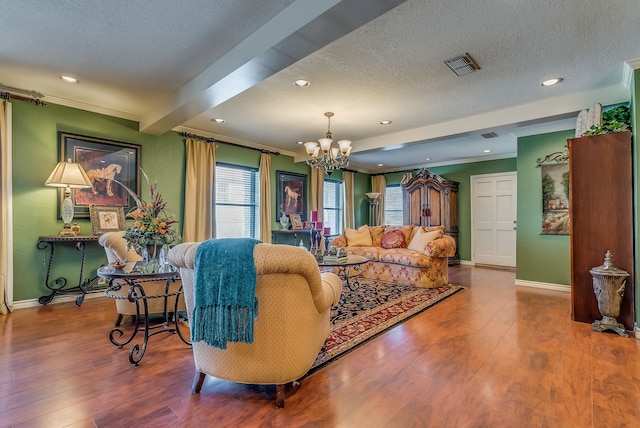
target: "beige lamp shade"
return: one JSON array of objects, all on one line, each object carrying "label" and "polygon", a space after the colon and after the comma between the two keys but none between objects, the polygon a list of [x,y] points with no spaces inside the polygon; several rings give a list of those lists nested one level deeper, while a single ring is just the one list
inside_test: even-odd
[{"label": "beige lamp shade", "polygon": [[83,168],[79,163],[75,163],[70,161],[64,162],[59,162],[53,171],[45,182],[45,186],[58,187],[81,188],[92,187],[92,185],[90,180]]}]

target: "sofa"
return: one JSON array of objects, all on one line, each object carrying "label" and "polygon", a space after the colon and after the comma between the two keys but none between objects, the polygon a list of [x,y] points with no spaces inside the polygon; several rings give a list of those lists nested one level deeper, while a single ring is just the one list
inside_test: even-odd
[{"label": "sofa", "polygon": [[369,262],[362,266],[363,277],[373,279],[426,288],[439,287],[448,284],[448,258],[454,255],[456,251],[456,241],[451,237],[444,234],[444,226],[427,227],[423,226],[376,226],[370,227],[365,225],[357,229],[346,229],[343,233],[332,240],[331,245],[343,249],[347,254],[360,255],[369,258]]}]

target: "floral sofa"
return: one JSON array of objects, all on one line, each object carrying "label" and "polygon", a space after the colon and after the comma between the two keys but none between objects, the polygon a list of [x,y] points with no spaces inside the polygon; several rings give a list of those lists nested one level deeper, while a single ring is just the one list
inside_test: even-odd
[{"label": "floral sofa", "polygon": [[363,276],[368,278],[427,288],[433,288],[448,284],[448,257],[455,255],[456,245],[454,238],[444,234],[444,226],[431,227],[415,226],[381,226],[369,227],[365,225],[356,230],[347,228],[343,233],[332,240],[331,244],[336,247],[343,247],[347,254],[363,255],[371,260],[362,266]]}]

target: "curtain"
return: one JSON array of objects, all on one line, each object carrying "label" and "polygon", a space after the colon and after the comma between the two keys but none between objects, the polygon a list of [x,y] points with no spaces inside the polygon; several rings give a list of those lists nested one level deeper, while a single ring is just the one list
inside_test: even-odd
[{"label": "curtain", "polygon": [[405,184],[410,181],[413,175],[411,171],[405,171],[402,178],[400,184]]},{"label": "curtain", "polygon": [[260,160],[259,178],[260,182],[260,241],[267,243],[271,243],[271,225],[272,221],[271,216],[271,182],[270,178],[271,174],[271,156],[267,153],[262,153]]},{"label": "curtain", "polygon": [[354,183],[354,179],[355,173],[347,171],[343,171],[342,175],[343,179],[344,187],[344,199],[343,222],[343,228],[348,228],[355,229],[355,208]]},{"label": "curtain", "polygon": [[378,192],[380,193],[378,210],[376,222],[377,225],[382,225],[384,221],[384,199],[386,187],[386,180],[383,175],[371,176],[372,192]]},{"label": "curtain", "polygon": [[215,144],[193,139],[187,139],[185,143],[187,159],[185,191],[185,203],[183,227],[183,242],[200,242],[216,236],[215,226]]},{"label": "curtain", "polygon": [[311,177],[310,206],[310,210],[318,210],[318,220],[323,222],[323,208],[324,186],[324,179],[325,175],[323,170],[315,168],[311,168]]},{"label": "curtain", "polygon": [[0,100],[0,197],[1,201],[0,212],[0,314],[6,314],[11,311],[13,296],[13,246],[12,223],[12,165],[11,120],[12,106],[8,101]]}]

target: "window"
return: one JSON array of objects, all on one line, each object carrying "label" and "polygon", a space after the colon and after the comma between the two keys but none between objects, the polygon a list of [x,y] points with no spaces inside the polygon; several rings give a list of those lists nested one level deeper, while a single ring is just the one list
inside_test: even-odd
[{"label": "window", "polygon": [[259,173],[257,169],[217,163],[215,176],[216,188],[216,237],[220,238],[239,237],[246,237],[259,239],[260,234],[259,227]]},{"label": "window", "polygon": [[325,180],[324,184],[323,205],[324,203],[323,218],[323,227],[329,227],[332,235],[340,234],[342,230],[343,191],[343,186],[342,182],[331,180]]},{"label": "window", "polygon": [[403,225],[403,198],[401,186],[397,185],[395,186],[387,186],[385,191],[384,200],[384,223],[388,225]]}]

